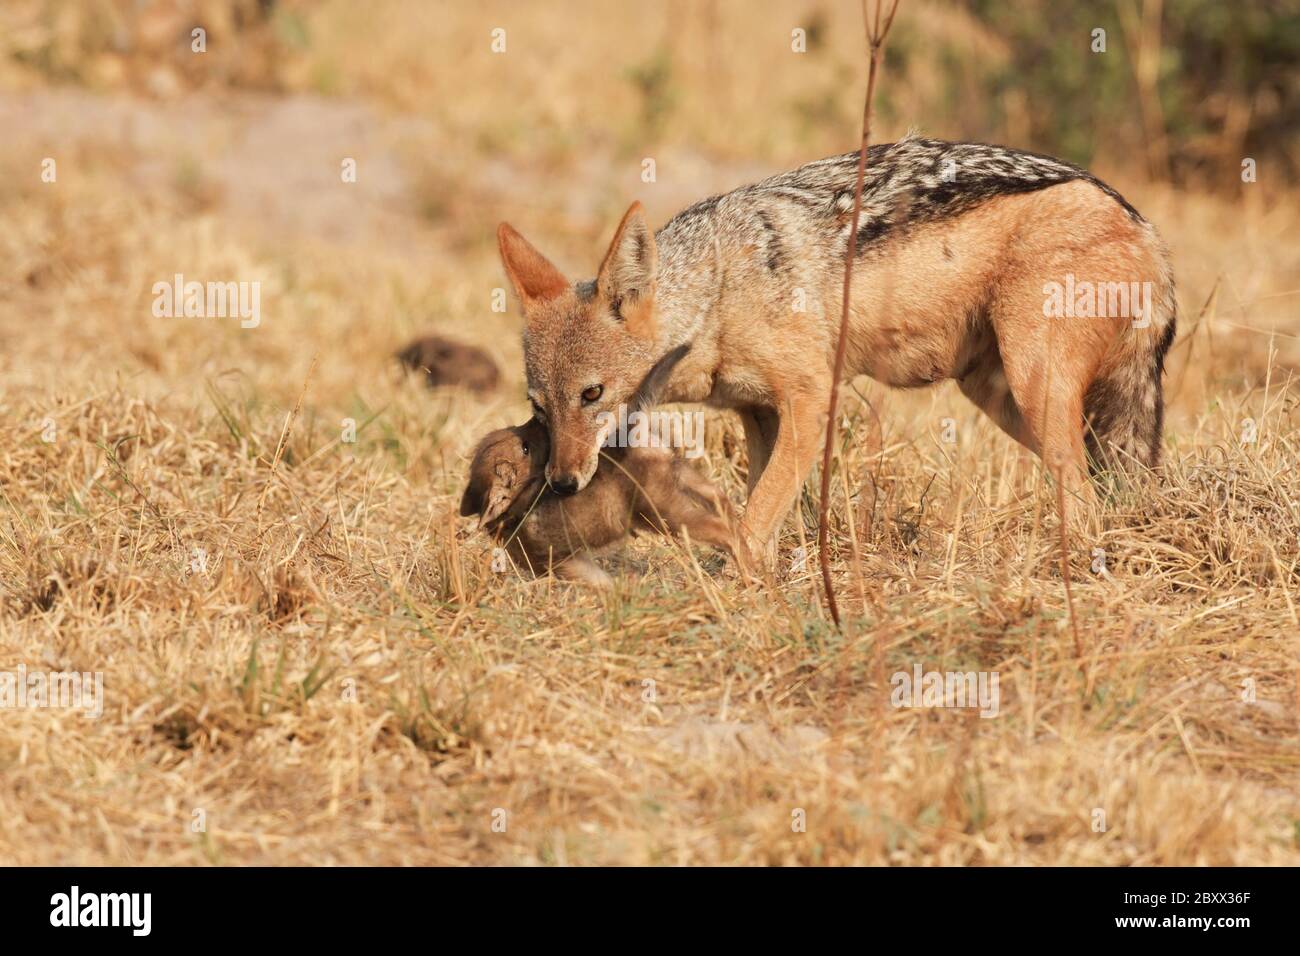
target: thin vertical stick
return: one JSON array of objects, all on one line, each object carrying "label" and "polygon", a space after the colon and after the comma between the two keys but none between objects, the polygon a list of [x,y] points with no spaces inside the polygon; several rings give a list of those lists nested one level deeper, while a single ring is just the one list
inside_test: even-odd
[{"label": "thin vertical stick", "polygon": [[893,0],[882,28],[881,11],[884,0],[876,0],[874,21],[868,13],[867,0],[863,0],[863,15],[870,58],[867,90],[864,103],[860,153],[858,162],[850,231],[846,247],[841,316],[828,409],[827,430],[822,466],[819,505],[818,551],[828,610],[837,628],[842,626],[830,571],[828,513],[831,468],[833,457],[840,384],[846,351],[852,269],[856,255],[862,195],[871,129],[872,107],[879,65],[882,58],[884,43],[892,24],[899,0]]},{"label": "thin vertical stick", "polygon": [[852,495],[846,469],[841,469],[842,488],[845,498],[851,546],[854,559],[855,580],[860,606],[860,613],[865,616],[867,612],[867,603],[865,586],[855,517],[852,506]]}]

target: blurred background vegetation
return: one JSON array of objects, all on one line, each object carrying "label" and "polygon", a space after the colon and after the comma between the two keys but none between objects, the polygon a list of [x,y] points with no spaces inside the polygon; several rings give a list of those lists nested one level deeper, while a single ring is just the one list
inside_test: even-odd
[{"label": "blurred background vegetation", "polygon": [[[858,0],[666,0],[659,2],[529,4],[433,0],[8,0],[0,8],[0,89],[60,83],[169,99],[196,90],[243,89],[360,98],[437,119],[470,151],[530,153],[546,161],[574,159],[595,140],[625,154],[665,143],[689,144],[703,152],[772,166],[848,148],[855,138],[865,61]],[[890,43],[880,109],[880,139],[916,127],[931,135],[1005,142],[1162,180],[1237,189],[1244,156],[1292,181],[1300,171],[1300,0],[905,0]],[[484,23],[497,21],[506,31],[506,55],[493,54]],[[191,29],[207,30],[207,54],[191,54]],[[806,53],[793,51],[795,30],[802,30]]]}]

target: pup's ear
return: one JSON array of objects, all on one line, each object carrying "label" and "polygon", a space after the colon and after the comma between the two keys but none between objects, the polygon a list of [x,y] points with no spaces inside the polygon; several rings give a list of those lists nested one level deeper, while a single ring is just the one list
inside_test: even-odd
[{"label": "pup's ear", "polygon": [[483,506],[483,482],[472,478],[462,497],[459,512],[461,517],[468,517],[472,515],[480,514]]},{"label": "pup's ear", "polygon": [[483,506],[480,518],[480,527],[486,527],[508,510],[514,499],[511,490],[504,487],[500,482],[491,484],[486,497],[486,501]]},{"label": "pup's ear", "polygon": [[657,271],[657,249],[653,233],[646,222],[642,205],[638,200],[632,204],[622,219],[600,268],[597,278],[597,288],[610,304],[616,318],[625,322],[629,332],[641,338],[653,339],[655,333],[653,309]]},{"label": "pup's ear", "polygon": [[656,405],[673,372],[682,359],[689,353],[691,347],[688,343],[677,346],[659,359],[643,379],[629,402],[629,410],[645,409]]},{"label": "pup's ear", "polygon": [[570,290],[570,284],[554,265],[547,259],[508,223],[502,222],[498,228],[498,240],[501,259],[507,275],[525,310],[537,303],[544,302],[559,296]]}]

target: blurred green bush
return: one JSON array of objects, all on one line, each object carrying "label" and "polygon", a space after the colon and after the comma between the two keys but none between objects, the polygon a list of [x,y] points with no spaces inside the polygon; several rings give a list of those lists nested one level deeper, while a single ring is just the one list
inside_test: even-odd
[{"label": "blurred green bush", "polygon": [[[1243,157],[1283,164],[1287,178],[1294,179],[1300,171],[1300,1],[1288,0],[1100,0],[1086,3],[1057,0],[964,0],[963,6],[1007,42],[1007,60],[982,74],[970,98],[996,110],[1009,89],[1022,90],[1027,98],[1028,139],[1079,163],[1089,164],[1100,151],[1144,156],[1151,174],[1176,180],[1213,180],[1230,175],[1238,181]],[[1005,116],[973,116],[970,122],[987,126],[1007,121]],[[1106,52],[1093,52],[1095,29],[1105,30]]]}]

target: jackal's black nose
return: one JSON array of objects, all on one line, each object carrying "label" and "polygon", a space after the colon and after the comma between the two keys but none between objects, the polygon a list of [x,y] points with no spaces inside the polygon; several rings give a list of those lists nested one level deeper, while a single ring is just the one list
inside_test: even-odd
[{"label": "jackal's black nose", "polygon": [[577,478],[570,476],[560,478],[551,480],[550,484],[552,488],[558,495],[566,497],[575,494],[578,490],[578,483]]}]

